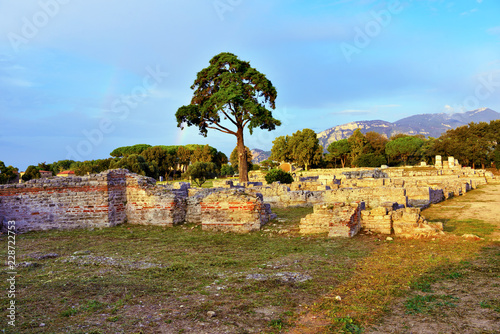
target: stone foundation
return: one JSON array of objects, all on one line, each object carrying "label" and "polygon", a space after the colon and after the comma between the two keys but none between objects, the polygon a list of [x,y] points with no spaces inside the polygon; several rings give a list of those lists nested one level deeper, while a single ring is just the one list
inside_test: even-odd
[{"label": "stone foundation", "polygon": [[314,212],[301,219],[300,224],[300,234],[309,234],[328,233],[328,237],[352,237],[358,233],[361,227],[360,222],[360,216],[361,210],[364,210],[364,202],[347,204],[343,203],[335,203],[331,205],[321,204],[323,205],[314,205]]},{"label": "stone foundation", "polygon": [[83,177],[78,177],[39,179],[21,184],[0,186],[0,215],[6,220],[16,221],[16,227],[19,232],[35,230],[60,229],[87,227],[109,227],[123,223],[126,219],[127,202],[126,191],[126,183],[124,172],[118,171]]},{"label": "stone foundation", "polygon": [[369,211],[363,211],[361,215],[361,226],[365,230],[388,235],[394,233],[397,237],[414,238],[435,236],[444,234],[442,223],[430,223],[426,221],[424,217],[420,215],[420,208],[398,208],[397,204],[387,203],[383,206]]},{"label": "stone foundation", "polygon": [[171,226],[188,222],[201,224],[207,229],[231,230],[237,232],[246,232],[258,229],[272,217],[269,203],[264,205],[261,194],[247,194],[237,190],[209,189],[205,191],[190,191],[189,184],[179,184],[175,186],[167,186],[157,185],[154,179],[137,175],[121,168],[101,173],[82,177],[40,179],[16,185],[0,185],[0,216],[3,221],[15,221],[18,232],[53,229],[64,229],[114,226],[126,222],[133,224]]},{"label": "stone foundation", "polygon": [[270,204],[265,205],[262,200],[262,195],[258,194],[254,195],[248,194],[243,191],[235,191],[228,190],[214,192],[203,198],[200,203],[201,218],[202,230],[227,231],[241,233],[245,233],[258,230],[270,219]]}]

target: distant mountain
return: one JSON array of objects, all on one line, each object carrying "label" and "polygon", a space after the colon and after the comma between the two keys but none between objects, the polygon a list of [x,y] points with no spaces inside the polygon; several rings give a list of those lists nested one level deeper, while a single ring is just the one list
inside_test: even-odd
[{"label": "distant mountain", "polygon": [[271,151],[265,151],[258,149],[253,149],[251,150],[252,156],[252,162],[253,164],[257,164],[269,158],[271,154]]},{"label": "distant mountain", "polygon": [[500,119],[500,113],[487,108],[483,108],[467,112],[450,114],[446,113],[426,114],[420,114],[404,118],[393,123],[380,120],[351,122],[328,129],[317,134],[318,138],[325,151],[329,144],[335,141],[349,137],[358,127],[363,134],[372,131],[382,134],[385,134],[388,138],[392,135],[400,133],[412,135],[422,134],[427,137],[438,137],[447,130],[466,125],[471,122],[477,123]]}]

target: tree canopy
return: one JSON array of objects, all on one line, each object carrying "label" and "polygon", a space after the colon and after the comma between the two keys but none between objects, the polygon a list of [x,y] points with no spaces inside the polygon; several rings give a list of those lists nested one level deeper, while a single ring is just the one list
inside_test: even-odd
[{"label": "tree canopy", "polygon": [[0,160],[0,184],[4,184],[9,183],[16,179],[17,175],[18,169],[13,167],[14,166],[5,166],[4,162]]},{"label": "tree canopy", "polygon": [[401,159],[405,164],[408,160],[408,159],[417,155],[417,153],[424,143],[424,139],[419,138],[411,136],[407,136],[403,137],[400,137],[394,140],[389,141],[386,146],[385,150],[388,157],[392,159]]},{"label": "tree canopy", "polygon": [[350,144],[349,143],[347,139],[342,139],[337,141],[333,142],[328,146],[327,150],[334,159],[339,159],[341,160],[342,168],[344,168],[351,152]]},{"label": "tree canopy", "polygon": [[287,135],[283,136],[276,137],[273,141],[273,146],[272,146],[270,159],[275,161],[282,162],[292,162],[292,152],[290,144],[291,137]]},{"label": "tree canopy", "polygon": [[210,65],[198,73],[195,82],[191,87],[194,91],[193,97],[190,104],[179,108],[176,113],[178,127],[191,126],[197,126],[201,135],[206,136],[209,128],[228,134],[232,134],[237,137],[237,144],[239,156],[239,178],[242,183],[248,181],[248,170],[245,161],[247,160],[243,134],[245,126],[253,134],[253,129],[258,128],[271,131],[282,123],[273,117],[272,113],[268,108],[275,109],[276,90],[270,81],[261,73],[251,67],[249,62],[240,60],[237,56],[231,53],[223,52],[213,57],[210,61]]},{"label": "tree canopy", "polygon": [[196,162],[189,166],[187,172],[191,179],[197,186],[201,187],[206,180],[214,177],[218,174],[217,167],[214,162]]},{"label": "tree canopy", "polygon": [[313,130],[305,128],[307,129],[300,130],[293,134],[290,140],[291,153],[293,161],[307,170],[311,165],[319,162],[322,158],[322,153],[323,149],[318,140],[316,133]]},{"label": "tree canopy", "polygon": [[32,179],[37,179],[41,177],[41,175],[38,167],[33,165],[29,165],[31,166],[28,166],[25,172],[22,177],[23,182],[24,181],[28,181]]},{"label": "tree canopy", "polygon": [[124,157],[128,155],[135,154],[140,154],[145,150],[152,146],[151,145],[145,144],[135,144],[137,145],[118,147],[109,154],[113,157]]}]

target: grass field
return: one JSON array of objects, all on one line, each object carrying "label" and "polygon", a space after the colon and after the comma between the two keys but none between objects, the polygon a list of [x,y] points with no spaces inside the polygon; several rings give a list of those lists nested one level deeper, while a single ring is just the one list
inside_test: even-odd
[{"label": "grass field", "polygon": [[[498,247],[487,240],[468,241],[456,236],[470,232],[486,238],[494,228],[485,221],[447,218],[445,226],[449,236],[432,240],[386,240],[385,236],[359,235],[351,239],[328,239],[324,236],[304,237],[297,234],[297,224],[301,218],[313,210],[301,209],[274,210],[279,216],[262,231],[243,235],[207,232],[195,225],[179,226],[172,228],[126,225],[106,229],[36,232],[18,235],[16,242],[17,271],[15,300],[17,308],[16,328],[6,325],[8,298],[1,298],[2,326],[6,333],[277,333],[294,332],[359,333],[384,328],[382,318],[388,314],[396,301],[401,300],[402,318],[422,314],[435,314],[437,309],[460,307],[460,296],[451,292],[436,294],[438,282],[459,282],[482,275],[482,279],[498,283]],[[477,301],[478,311],[499,312],[498,296]],[[474,264],[477,259],[490,264],[491,272],[480,273],[481,266]],[[7,238],[4,234],[0,238],[3,259],[7,259]],[[433,208],[436,212],[429,211],[431,219],[438,220],[439,208]]]}]

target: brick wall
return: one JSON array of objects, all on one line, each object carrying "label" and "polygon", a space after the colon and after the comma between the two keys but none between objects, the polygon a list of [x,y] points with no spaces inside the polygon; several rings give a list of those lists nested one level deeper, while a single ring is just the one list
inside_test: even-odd
[{"label": "brick wall", "polygon": [[258,230],[271,218],[270,206],[263,203],[262,195],[258,194],[251,194],[247,193],[243,190],[220,190],[211,193],[201,199],[199,203],[200,207],[200,214],[202,229],[206,230],[225,231],[244,233]]},{"label": "brick wall", "polygon": [[361,211],[364,210],[364,203],[362,202],[348,204],[344,203],[339,203],[315,205],[313,208],[314,212],[301,219],[299,227],[300,227],[300,234],[309,234],[328,233],[328,237],[352,237],[358,233],[361,227],[360,220]]},{"label": "brick wall", "polygon": [[365,230],[388,235],[393,233],[397,236],[409,238],[427,237],[440,235],[443,234],[443,227],[442,223],[430,223],[426,221],[424,217],[420,215],[420,208],[400,208],[394,203],[384,203],[383,206],[367,211],[361,212],[361,227]]},{"label": "brick wall", "polygon": [[0,215],[6,220],[15,220],[19,232],[35,230],[99,227],[108,227],[117,225],[127,221],[134,224],[146,223],[150,224],[171,225],[183,221],[185,211],[182,197],[173,191],[162,187],[156,187],[152,179],[133,174],[123,169],[117,169],[97,174],[80,177],[37,179],[21,184],[0,186]]}]

